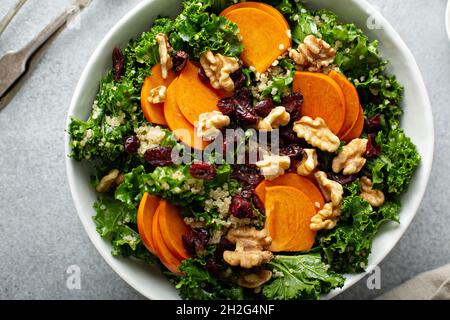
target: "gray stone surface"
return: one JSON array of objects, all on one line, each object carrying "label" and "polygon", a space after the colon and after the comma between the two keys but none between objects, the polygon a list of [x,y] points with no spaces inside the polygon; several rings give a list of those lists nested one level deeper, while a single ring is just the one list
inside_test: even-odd
[{"label": "gray stone surface", "polygon": [[[79,221],[70,195],[65,175],[63,134],[69,102],[79,77],[90,55],[98,43],[115,22],[136,4],[139,0],[120,0],[94,1],[82,15],[79,28],[65,29],[49,49],[23,87],[6,109],[0,112],[0,299],[141,299],[142,297],[117,276],[103,260],[90,242]],[[411,49],[417,60],[428,88],[433,108],[436,133],[436,150],[433,171],[425,198],[415,219],[403,238],[381,265],[382,290],[367,290],[365,279],[341,295],[339,299],[362,299],[373,298],[421,272],[450,262],[450,219],[447,209],[450,197],[450,188],[448,188],[450,137],[448,129],[450,92],[450,43],[444,31],[445,0],[405,0],[401,1],[371,0],[395,27]],[[20,48],[54,17],[69,4],[70,0],[29,0],[0,39],[0,56],[7,51]],[[82,277],[82,290],[69,290],[66,286],[66,268],[73,264],[80,266]],[[0,16],[4,15],[16,0],[1,0]]]}]

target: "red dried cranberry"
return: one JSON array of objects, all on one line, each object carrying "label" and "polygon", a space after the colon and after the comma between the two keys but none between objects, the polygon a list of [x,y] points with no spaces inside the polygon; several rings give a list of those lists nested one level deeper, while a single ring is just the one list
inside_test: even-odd
[{"label": "red dried cranberry", "polygon": [[233,116],[235,112],[236,108],[235,101],[233,97],[225,97],[221,99],[220,99],[217,106],[218,106],[219,110],[225,115],[229,116]]},{"label": "red dried cranberry", "polygon": [[206,84],[210,84],[210,81],[207,75],[206,74],[205,70],[201,67],[198,70],[198,74],[199,78],[202,82]]},{"label": "red dried cranberry", "polygon": [[223,264],[218,261],[213,257],[209,257],[206,261],[205,267],[210,274],[214,277],[216,278],[220,278],[221,276],[221,272],[223,268]]},{"label": "red dried cranberry", "polygon": [[368,158],[372,158],[377,157],[381,155],[381,146],[376,143],[376,135],[374,134],[369,134],[368,137],[368,141],[367,143],[365,157]]},{"label": "red dried cranberry", "polygon": [[379,131],[381,126],[382,118],[381,114],[376,114],[375,116],[368,118],[365,119],[365,131],[368,133],[375,133]]},{"label": "red dried cranberry", "polygon": [[282,105],[290,115],[291,117],[291,121],[295,121],[299,119],[300,117],[300,113],[301,107],[303,103],[303,95],[300,93],[296,92],[292,92],[286,96],[282,99]]},{"label": "red dried cranberry", "polygon": [[255,124],[259,121],[259,117],[253,113],[249,106],[240,104],[236,104],[236,119],[247,125],[251,125]]},{"label": "red dried cranberry", "polygon": [[187,252],[194,257],[202,254],[206,247],[210,238],[208,231],[204,229],[191,229],[187,235],[182,235],[182,239],[183,245]]},{"label": "red dried cranberry", "polygon": [[241,88],[241,89],[235,91],[235,92],[233,96],[237,104],[239,104],[246,107],[250,107],[251,106],[253,97],[251,92],[249,89],[245,88]]},{"label": "red dried cranberry", "polygon": [[177,51],[173,57],[172,60],[172,68],[174,72],[178,74],[179,73],[183,70],[189,60],[189,56],[187,52],[183,51]]},{"label": "red dried cranberry", "polygon": [[334,180],[335,181],[342,185],[348,184],[353,182],[354,181],[358,178],[358,176],[357,174],[347,175],[338,174],[333,172],[328,172],[327,175],[328,179]]},{"label": "red dried cranberry", "polygon": [[281,147],[279,151],[279,154],[282,156],[288,156],[298,160],[302,160],[304,156],[304,152],[303,148],[298,145],[294,144],[292,144],[285,147]]},{"label": "red dried cranberry", "polygon": [[285,126],[279,128],[279,133],[280,145],[286,146],[292,144],[298,144],[302,143],[302,139],[299,138],[293,129],[292,126]]},{"label": "red dried cranberry", "polygon": [[230,74],[230,77],[232,80],[233,81],[235,90],[238,89],[242,88],[245,84],[246,80],[246,78],[242,71],[242,67],[236,71]]},{"label": "red dried cranberry", "polygon": [[116,81],[120,80],[124,73],[125,61],[125,59],[121,49],[117,47],[116,46],[113,50],[112,56],[113,70],[112,69],[113,76],[113,80]]},{"label": "red dried cranberry", "polygon": [[193,163],[192,165],[191,163],[189,170],[190,174],[193,178],[207,180],[212,180],[215,178],[216,174],[216,168],[212,164],[206,163]]},{"label": "red dried cranberry", "polygon": [[231,177],[240,181],[247,185],[256,185],[260,183],[264,178],[260,173],[260,172],[259,168],[254,165],[236,165],[233,169],[233,171]]},{"label": "red dried cranberry", "polygon": [[257,103],[254,108],[255,113],[260,117],[264,118],[265,117],[271,112],[271,110],[275,108],[275,106],[272,100],[270,99],[266,99]]},{"label": "red dried cranberry", "polygon": [[166,166],[172,164],[173,162],[171,157],[172,149],[171,147],[155,147],[145,151],[144,157],[146,161],[150,164],[154,166]]},{"label": "red dried cranberry", "polygon": [[260,199],[258,195],[254,194],[252,196],[252,202],[255,208],[263,215],[265,215],[265,206],[261,199]]},{"label": "red dried cranberry", "polygon": [[129,154],[135,154],[139,148],[140,146],[140,141],[137,137],[136,135],[133,135],[129,136],[125,139],[124,146],[125,151]]},{"label": "red dried cranberry", "polygon": [[222,237],[216,247],[215,254],[216,259],[219,261],[223,261],[223,252],[226,251],[234,251],[235,249],[235,244],[231,243],[227,238],[223,237]]},{"label": "red dried cranberry", "polygon": [[240,195],[234,195],[231,202],[230,209],[230,213],[234,216],[238,218],[252,218],[254,215],[251,202]]}]

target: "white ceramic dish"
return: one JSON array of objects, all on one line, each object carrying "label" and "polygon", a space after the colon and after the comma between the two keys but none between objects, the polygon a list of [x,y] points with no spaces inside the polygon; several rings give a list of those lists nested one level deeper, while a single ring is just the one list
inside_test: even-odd
[{"label": "white ceramic dish", "polygon": [[446,13],[445,22],[446,20],[446,26],[447,34],[449,38],[450,41],[450,0],[449,0],[447,4]]},{"label": "white ceramic dish", "polygon": [[[399,226],[393,223],[384,225],[374,241],[372,253],[369,259],[368,272],[381,262],[401,237],[411,222],[419,206],[427,185],[433,159],[434,133],[430,102],[419,70],[413,56],[405,44],[389,23],[364,0],[343,0],[339,1],[315,0],[313,5],[318,8],[327,8],[336,12],[343,21],[352,22],[364,29],[371,38],[379,40],[381,55],[391,61],[389,72],[396,74],[399,80],[406,87],[403,104],[405,111],[402,122],[402,127],[417,145],[422,158],[422,163],[416,174],[408,192],[402,198],[401,222]],[[97,195],[89,183],[89,166],[85,163],[80,163],[67,158],[66,163],[67,175],[75,205],[83,225],[92,242],[106,261],[122,278],[143,295],[152,299],[178,299],[177,291],[157,269],[131,259],[116,258],[112,256],[110,243],[102,239],[97,233],[92,218],[94,211],[92,207]],[[148,30],[151,23],[159,14],[175,16],[180,10],[179,0],[144,0],[117,23],[104,38],[89,60],[79,81],[70,105],[69,116],[75,116],[84,119],[88,117],[93,100],[98,89],[99,80],[110,67],[110,58],[112,50],[115,46],[125,46],[130,38],[138,36],[142,31]],[[354,275],[348,275],[344,288],[333,291],[323,298],[331,298],[348,288],[362,278],[365,273]],[[375,18],[379,29],[369,30],[366,25],[369,17]],[[66,133],[66,155],[69,151],[69,138]]]}]

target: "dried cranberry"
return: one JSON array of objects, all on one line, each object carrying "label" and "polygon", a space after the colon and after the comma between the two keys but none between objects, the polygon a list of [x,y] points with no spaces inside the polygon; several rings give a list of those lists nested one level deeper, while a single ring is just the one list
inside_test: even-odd
[{"label": "dried cranberry", "polygon": [[369,134],[368,137],[368,141],[367,143],[365,157],[368,158],[372,158],[380,156],[381,152],[381,146],[376,143],[376,135],[374,134]]},{"label": "dried cranberry", "polygon": [[254,215],[251,202],[240,195],[234,195],[231,202],[230,209],[230,213],[234,216],[238,218],[252,218]]},{"label": "dried cranberry", "polygon": [[219,110],[225,115],[229,116],[233,116],[235,114],[236,108],[235,101],[233,97],[225,97],[221,99],[220,99],[217,106],[218,106]]},{"label": "dried cranberry", "polygon": [[210,81],[207,75],[206,74],[205,70],[201,67],[198,70],[198,75],[200,79],[203,83],[210,84]]},{"label": "dried cranberry", "polygon": [[145,160],[150,164],[154,166],[165,166],[169,165],[173,163],[171,155],[172,153],[172,148],[170,147],[153,147],[155,148],[147,149],[144,155]]},{"label": "dried cranberry", "polygon": [[302,160],[304,156],[304,152],[303,148],[298,145],[294,144],[292,144],[285,147],[280,148],[279,153],[282,156],[288,156],[298,160]]},{"label": "dried cranberry", "polygon": [[124,147],[125,151],[129,154],[133,154],[136,153],[140,146],[140,141],[135,134],[130,136],[126,137],[124,143]]},{"label": "dried cranberry", "polygon": [[182,239],[183,245],[187,252],[194,257],[199,255],[203,253],[207,245],[210,238],[208,231],[204,229],[191,229],[187,235],[182,235]]},{"label": "dried cranberry", "polygon": [[254,186],[252,185],[248,185],[243,187],[240,193],[241,196],[247,199],[251,199],[253,195],[254,191]]},{"label": "dried cranberry", "polygon": [[265,215],[265,208],[264,204],[261,199],[260,199],[258,195],[254,194],[252,196],[252,202],[255,208],[263,215]]},{"label": "dried cranberry", "polygon": [[249,125],[256,124],[259,120],[259,118],[255,115],[247,108],[244,107],[240,105],[238,105],[236,109],[236,115],[237,119],[243,122],[244,124]]},{"label": "dried cranberry", "polygon": [[113,50],[112,56],[113,70],[112,69],[113,77],[114,81],[118,81],[123,76],[124,72],[125,63],[125,59],[121,49],[117,47],[116,46]]},{"label": "dried cranberry", "polygon": [[300,144],[302,141],[297,135],[293,129],[292,126],[285,126],[279,128],[279,133],[280,145],[286,146],[292,144]]},{"label": "dried cranberry", "polygon": [[375,133],[379,131],[381,126],[382,118],[381,114],[376,114],[375,116],[368,118],[365,119],[365,131],[368,133]]},{"label": "dried cranberry", "polygon": [[264,178],[260,173],[260,172],[259,168],[254,165],[236,165],[233,169],[232,178],[236,179],[248,185],[256,185],[260,183]]},{"label": "dried cranberry", "polygon": [[251,106],[253,97],[252,94],[250,90],[246,88],[241,88],[243,89],[236,90],[233,96],[237,104],[247,107],[249,107]]},{"label": "dried cranberry", "polygon": [[216,278],[220,278],[221,276],[221,272],[223,268],[223,264],[218,262],[214,257],[209,257],[206,261],[205,267],[210,274],[214,277]]},{"label": "dried cranberry", "polygon": [[347,175],[338,174],[333,172],[328,172],[327,175],[328,179],[334,180],[335,181],[342,185],[348,184],[354,181],[358,178],[358,176],[357,174]]},{"label": "dried cranberry", "polygon": [[193,163],[192,165],[191,163],[189,170],[190,174],[193,178],[207,180],[212,180],[215,178],[216,174],[216,169],[214,165],[207,163]]},{"label": "dried cranberry", "polygon": [[223,261],[223,252],[226,251],[234,251],[235,249],[235,244],[231,243],[226,237],[222,237],[216,247],[215,254],[216,260],[221,261]]},{"label": "dried cranberry", "polygon": [[300,93],[296,92],[292,92],[286,96],[282,99],[282,105],[290,115],[291,117],[291,121],[295,121],[299,119],[301,107],[303,103],[303,95]]},{"label": "dried cranberry", "polygon": [[187,52],[183,51],[177,51],[173,57],[172,60],[172,68],[175,73],[180,73],[184,68],[189,60],[189,56]]},{"label": "dried cranberry", "polygon": [[242,68],[239,68],[238,70],[230,74],[230,77],[233,81],[235,90],[238,89],[242,88],[245,84],[246,80],[246,78],[242,71]]},{"label": "dried cranberry", "polygon": [[275,106],[272,100],[270,99],[265,99],[256,104],[254,108],[255,113],[260,117],[264,118],[265,117],[271,112],[271,110],[275,108]]}]

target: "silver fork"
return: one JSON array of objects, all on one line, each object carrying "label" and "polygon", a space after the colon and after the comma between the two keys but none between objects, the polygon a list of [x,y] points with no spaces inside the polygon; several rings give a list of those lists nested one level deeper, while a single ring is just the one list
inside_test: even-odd
[{"label": "silver fork", "polygon": [[63,26],[68,22],[71,17],[75,16],[78,12],[89,4],[92,0],[76,0],[73,5],[59,16],[44,29],[31,41],[23,48],[16,52],[7,52],[0,60],[0,100],[5,94],[26,71],[27,69],[27,63],[31,56],[41,47],[45,44],[45,42]]}]

